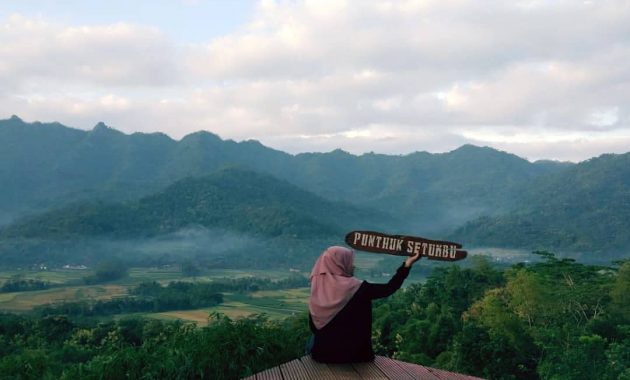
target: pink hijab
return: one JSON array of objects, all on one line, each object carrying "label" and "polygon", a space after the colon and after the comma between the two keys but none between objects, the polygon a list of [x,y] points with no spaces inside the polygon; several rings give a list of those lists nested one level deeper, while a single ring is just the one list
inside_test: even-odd
[{"label": "pink hijab", "polygon": [[314,324],[317,329],[321,329],[334,318],[337,314],[350,300],[363,282],[351,276],[354,256],[354,251],[350,249],[337,246],[333,246],[325,250],[319,257],[314,266],[310,276],[311,284],[311,295],[309,301],[309,310]]}]

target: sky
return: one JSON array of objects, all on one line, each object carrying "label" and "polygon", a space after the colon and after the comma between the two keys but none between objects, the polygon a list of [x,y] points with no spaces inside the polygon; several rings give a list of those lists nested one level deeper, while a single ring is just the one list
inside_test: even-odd
[{"label": "sky", "polygon": [[497,1],[421,0],[379,1],[272,1],[212,0],[103,1],[1,0],[0,5],[0,120],[15,114],[26,121],[58,122],[71,127],[88,130],[101,121],[122,132],[163,132],[175,139],[200,130],[211,131],[224,139],[257,140],[270,147],[291,153],[331,151],[338,148],[353,153],[408,154],[417,151],[448,152],[464,144],[488,146],[532,160],[549,159],[577,162],[606,153],[630,152],[630,1],[531,0]]}]

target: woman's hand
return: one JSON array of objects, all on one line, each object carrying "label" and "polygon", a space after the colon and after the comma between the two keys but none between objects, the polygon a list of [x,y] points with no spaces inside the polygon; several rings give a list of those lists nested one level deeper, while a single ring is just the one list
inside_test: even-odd
[{"label": "woman's hand", "polygon": [[419,252],[414,255],[407,258],[404,263],[405,267],[409,268],[417,261],[421,258],[421,253]]}]

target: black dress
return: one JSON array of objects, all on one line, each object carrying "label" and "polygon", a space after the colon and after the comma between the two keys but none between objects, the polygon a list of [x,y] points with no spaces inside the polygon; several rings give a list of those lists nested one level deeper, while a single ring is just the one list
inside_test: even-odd
[{"label": "black dress", "polygon": [[387,284],[374,284],[364,281],[351,299],[341,311],[326,325],[320,330],[316,329],[309,314],[310,328],[314,335],[314,342],[311,352],[312,358],[318,362],[331,363],[343,363],[372,361],[374,357],[371,340],[372,314],[371,300],[386,297],[392,294],[400,288],[410,269],[402,265]]}]

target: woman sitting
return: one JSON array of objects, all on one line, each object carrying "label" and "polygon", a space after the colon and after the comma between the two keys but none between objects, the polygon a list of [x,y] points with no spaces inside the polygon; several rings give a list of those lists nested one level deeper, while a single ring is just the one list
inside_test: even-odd
[{"label": "woman sitting", "polygon": [[354,251],[345,247],[333,246],[324,251],[317,260],[311,273],[311,295],[309,301],[309,314],[310,328],[314,335],[314,341],[310,350],[312,358],[318,362],[333,363],[341,363],[370,361],[374,359],[371,339],[372,313],[371,300],[389,296],[399,289],[409,273],[411,266],[420,258],[420,254],[407,258],[387,284],[374,284],[356,279],[353,274]]}]

